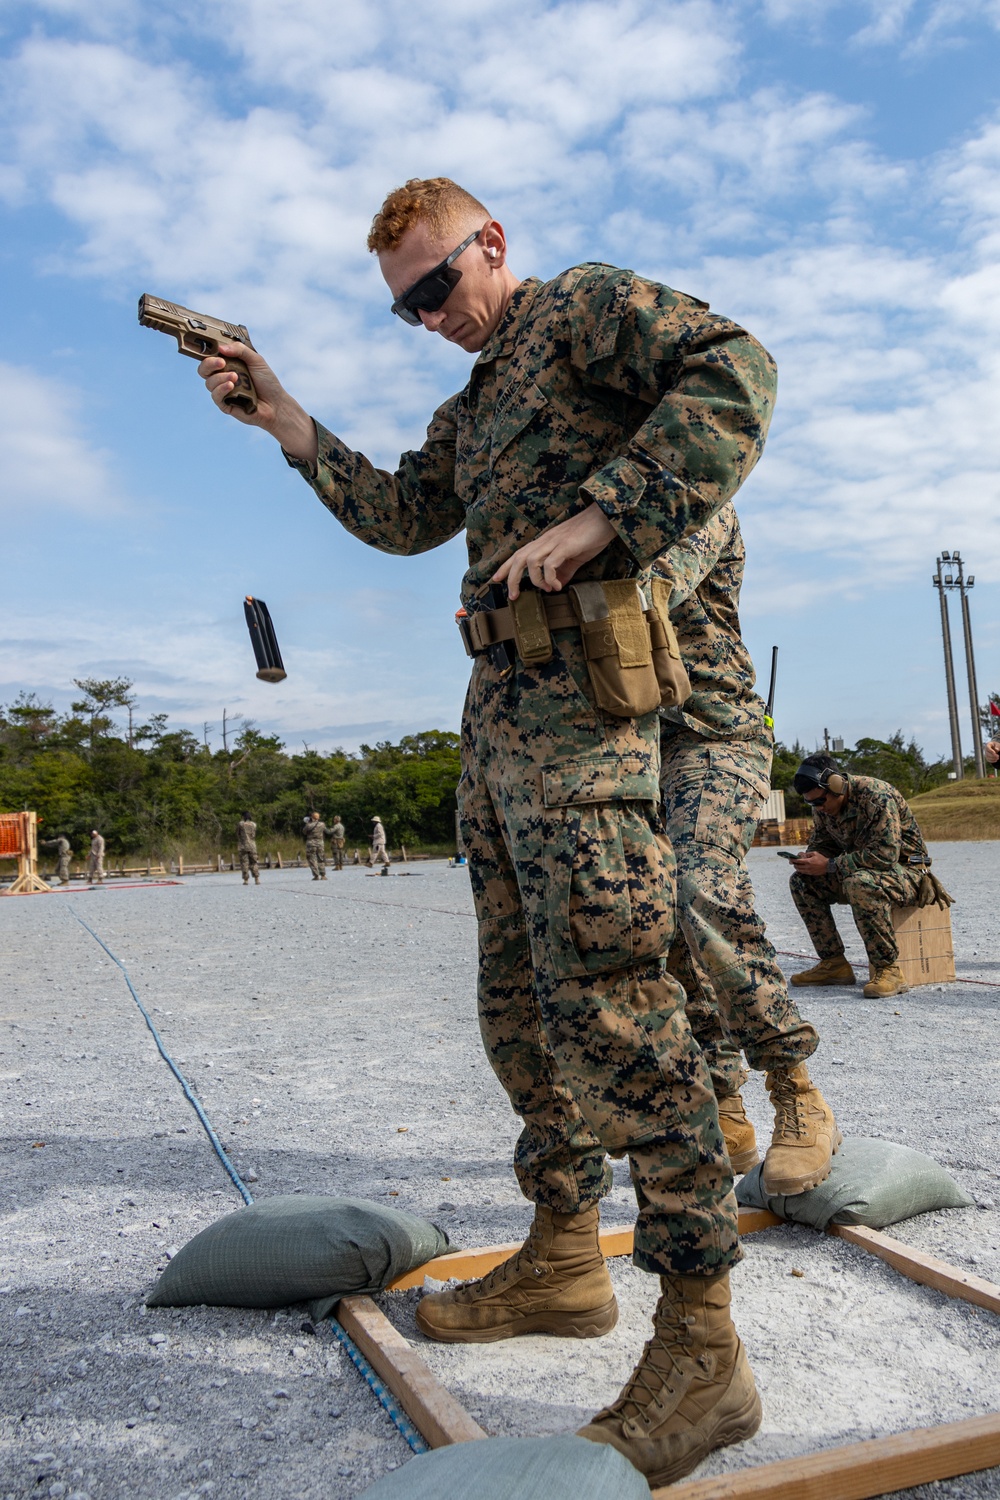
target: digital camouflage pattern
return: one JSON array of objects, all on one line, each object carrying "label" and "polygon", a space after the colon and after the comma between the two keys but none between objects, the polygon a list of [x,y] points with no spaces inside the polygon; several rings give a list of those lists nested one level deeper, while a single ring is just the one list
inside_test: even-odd
[{"label": "digital camouflage pattern", "polygon": [[877,778],[846,775],[847,800],[836,817],[817,810],[808,849],[823,854],[834,862],[830,875],[815,877],[793,874],[790,880],[791,894],[820,958],[842,955],[843,943],[832,915],[832,904],[850,904],[871,965],[883,969],[897,963],[898,951],[891,915],[891,906],[916,904],[922,871],[919,866],[909,867],[907,862],[912,855],[930,864],[929,854],[911,809],[895,787]]},{"label": "digital camouflage pattern", "polygon": [[755,690],[756,675],[753,661],[742,639],[739,606],[745,563],[745,548],[735,508],[729,503],[703,527],[674,545],[654,563],[653,572],[671,583],[671,618],[691,684],[691,695],[682,706],[663,710],[662,741],[668,743],[671,735],[683,735],[685,730],[696,734],[704,741],[754,741],[767,749],[768,763],[764,770],[765,797],[769,788],[771,732],[765,722],[766,706]]},{"label": "digital camouflage pattern", "polygon": [[[482,657],[475,662],[463,726],[462,828],[480,923],[480,1008],[486,1052],[524,1122],[514,1164],[525,1195],[562,1213],[590,1205],[611,1186],[604,1152],[628,1154],[639,1205],[635,1260],[651,1272],[712,1275],[739,1259],[735,1203],[711,1082],[685,1017],[683,991],[665,970],[674,925],[672,859],[658,809],[658,718],[614,719],[593,709],[579,635],[559,631],[551,662],[501,675]],[[524,281],[462,390],[436,411],[422,450],[405,454],[394,474],[378,470],[317,424],[320,456],[315,474],[295,461],[330,511],[359,538],[388,552],[417,554],[466,529],[469,559],[461,596],[470,612],[497,567],[545,528],[597,502],[617,536],[576,578],[623,578],[647,569],[663,550],[712,518],[752,469],[763,447],[775,395],[774,361],[748,333],[695,300],[620,269],[593,264],[575,267],[549,282]]]},{"label": "digital camouflage pattern", "polygon": [[58,836],[54,839],[41,841],[45,847],[54,848],[57,853],[57,877],[62,884],[69,884],[71,869],[70,870],[72,852],[70,842],[63,836]]},{"label": "digital camouflage pattern", "polygon": [[799,1014],[755,906],[754,893],[745,862],[769,783],[770,741],[738,741],[725,745],[690,734],[671,735],[664,743],[661,779],[665,824],[677,861],[678,936],[671,948],[668,966],[686,989],[688,1020],[705,1055],[718,1094],[737,1093],[746,1077],[739,1055],[742,1049],[753,1070],[788,1072],[811,1056],[819,1044],[818,1032]]},{"label": "digital camouflage pattern", "polygon": [[479,921],[481,1030],[488,1057],[524,1126],[515,1151],[515,1170],[525,1197],[566,1214],[587,1207],[611,1188],[606,1152],[628,1155],[639,1207],[634,1261],[657,1274],[709,1274],[734,1264],[739,1255],[732,1182],[708,1071],[684,1015],[684,992],[666,971],[665,960],[674,928],[673,857],[657,811],[657,716],[618,720],[594,710],[579,636],[560,630],[552,662],[501,676],[481,658],[475,664],[463,732],[463,774],[458,788],[461,825]]},{"label": "digital camouflage pattern", "polygon": [[461,589],[467,609],[501,563],[545,528],[597,502],[617,531],[617,538],[575,578],[623,578],[637,567],[646,569],[665,548],[710,519],[746,478],[761,454],[773,406],[777,374],[769,354],[743,328],[710,312],[707,305],[628,271],[587,263],[544,284],[534,278],[521,282],[497,331],[477,358],[466,388],[437,409],[422,449],[404,454],[394,474],[380,471],[318,424],[318,472],[308,476],[323,503],[357,537],[389,553],[418,554],[466,530],[470,564]]},{"label": "digital camouflage pattern", "polygon": [[307,861],[314,878],[325,879],[325,846],[326,826],[320,819],[314,820],[310,817],[303,820],[303,834],[305,841]]},{"label": "digital camouflage pattern", "polygon": [[661,784],[666,827],[677,861],[678,932],[668,964],[687,992],[687,1014],[720,1095],[737,1092],[746,1076],[739,1054],[742,1049],[752,1068],[767,1072],[791,1070],[811,1056],[818,1044],[818,1033],[798,1012],[756,909],[745,861],[770,784],[772,734],[765,721],[765,704],[754,691],[756,671],[740,634],[739,603],[746,554],[735,510],[728,503],[708,524],[667,551],[654,563],[654,572],[671,583],[670,611],[683,661],[693,687],[684,708],[664,710],[661,721]]},{"label": "digital camouflage pattern", "polygon": [[244,883],[248,883],[251,873],[256,881],[259,877],[259,868],[256,841],[256,824],[251,820],[240,819],[237,826],[237,846],[239,855],[241,872]]},{"label": "digital camouflage pattern", "polygon": [[334,868],[342,871],[344,863],[344,853],[346,833],[344,825],[338,819],[330,831],[331,845],[333,852]]}]

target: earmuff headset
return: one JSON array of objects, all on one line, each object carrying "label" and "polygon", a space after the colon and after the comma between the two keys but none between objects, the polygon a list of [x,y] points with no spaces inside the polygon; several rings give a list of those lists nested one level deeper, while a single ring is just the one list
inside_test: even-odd
[{"label": "earmuff headset", "polygon": [[828,768],[822,768],[804,763],[799,768],[793,779],[795,790],[801,793],[817,788],[828,791],[835,796],[842,795],[846,789],[846,780],[841,774]]}]

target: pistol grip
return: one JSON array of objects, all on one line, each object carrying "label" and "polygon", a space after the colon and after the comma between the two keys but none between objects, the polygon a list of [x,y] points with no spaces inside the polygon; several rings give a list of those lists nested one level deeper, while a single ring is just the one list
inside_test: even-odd
[{"label": "pistol grip", "polygon": [[237,385],[223,403],[227,406],[238,406],[250,416],[256,412],[258,403],[255,389],[245,362],[234,358],[226,358],[224,367],[226,371],[236,372],[239,378]]}]

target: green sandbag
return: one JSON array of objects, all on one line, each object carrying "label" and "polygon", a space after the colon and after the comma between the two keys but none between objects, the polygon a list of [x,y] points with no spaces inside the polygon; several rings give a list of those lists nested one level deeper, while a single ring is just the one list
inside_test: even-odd
[{"label": "green sandbag", "polygon": [[614,1448],[574,1436],[544,1438],[496,1438],[450,1445],[417,1457],[363,1491],[357,1500],[543,1500],[650,1500],[650,1490],[645,1478]]},{"label": "green sandbag", "polygon": [[948,1208],[969,1207],[973,1202],[942,1166],[911,1148],[884,1140],[858,1138],[845,1140],[833,1160],[830,1176],[815,1188],[794,1196],[766,1195],[762,1181],[762,1166],[756,1167],[737,1184],[736,1195],[740,1206],[767,1209],[781,1218],[824,1230],[829,1223],[863,1225],[876,1230],[925,1212]]},{"label": "green sandbag", "polygon": [[146,1302],[148,1306],[222,1305],[261,1308],[283,1307],[295,1302],[310,1301],[313,1318],[325,1318],[340,1296],[378,1292],[390,1281],[442,1253],[450,1245],[447,1235],[433,1224],[408,1213],[361,1200],[299,1195],[268,1198],[224,1217],[191,1239],[168,1264]]}]

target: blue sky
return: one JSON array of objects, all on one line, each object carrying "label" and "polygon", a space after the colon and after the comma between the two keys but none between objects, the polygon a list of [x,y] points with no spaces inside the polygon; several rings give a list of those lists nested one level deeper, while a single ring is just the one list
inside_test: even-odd
[{"label": "blue sky", "polygon": [[[1000,686],[1000,0],[675,0],[474,6],[463,0],[244,0],[238,9],[167,0],[53,0],[0,7],[0,275],[0,514],[3,519],[0,702],[27,688],[65,708],[79,676],[132,676],[143,708],[218,739],[223,707],[282,735],[290,746],[347,746],[431,727],[457,728],[468,670],[452,622],[465,551],[460,540],[418,559],[392,559],[365,548],[338,528],[268,439],[220,418],[171,342],[137,326],[134,303],[147,290],[244,323],[290,388],[326,424],[383,466],[419,441],[434,405],[465,382],[470,357],[388,316],[388,298],[363,238],[385,192],[407,177],[447,173],[468,185],[506,226],[516,273],[550,275],[579,260],[602,259],[660,278],[746,323],[778,357],[781,394],[766,454],[737,501],[749,550],[744,630],[763,673],[774,642],[781,647],[777,732],[813,746],[825,726],[849,740],[904,729],[936,755],[948,749],[937,601],[929,580],[939,549],[961,547],[977,580],[972,602],[981,695]],[[290,674],[278,689],[256,682],[240,606],[246,591],[269,601]]]}]

